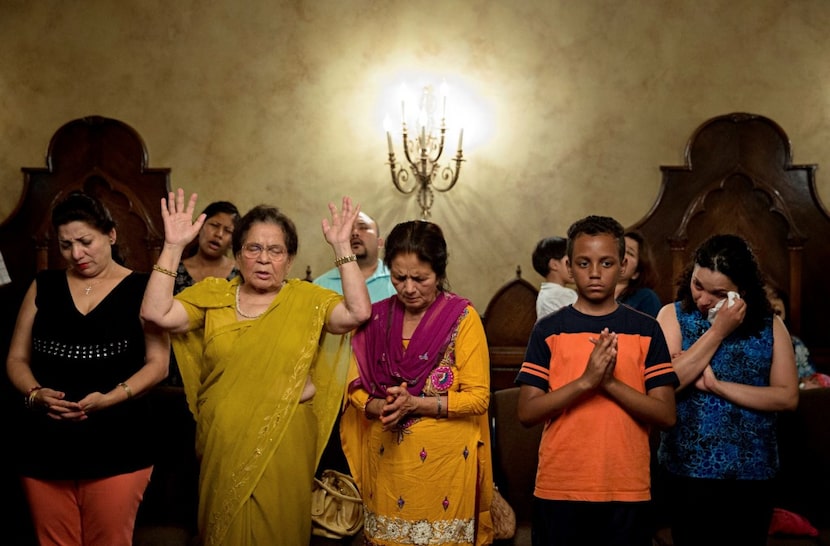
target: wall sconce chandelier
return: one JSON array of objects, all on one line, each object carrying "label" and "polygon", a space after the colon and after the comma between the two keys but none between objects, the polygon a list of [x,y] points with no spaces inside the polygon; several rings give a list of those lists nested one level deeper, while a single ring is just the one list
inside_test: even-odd
[{"label": "wall sconce chandelier", "polygon": [[456,154],[445,167],[441,167],[438,163],[444,149],[446,129],[446,111],[447,91],[445,82],[441,87],[441,105],[439,118],[438,105],[439,99],[430,85],[423,87],[419,103],[416,134],[410,137],[406,121],[406,102],[402,91],[401,106],[401,127],[402,141],[406,163],[397,163],[391,133],[391,124],[388,117],[384,121],[387,139],[392,182],[397,190],[404,194],[411,194],[417,189],[417,200],[421,210],[421,219],[426,220],[431,217],[430,209],[434,201],[434,191],[446,192],[453,188],[458,179],[461,164],[464,160],[462,152],[463,128],[459,132],[458,146]]}]

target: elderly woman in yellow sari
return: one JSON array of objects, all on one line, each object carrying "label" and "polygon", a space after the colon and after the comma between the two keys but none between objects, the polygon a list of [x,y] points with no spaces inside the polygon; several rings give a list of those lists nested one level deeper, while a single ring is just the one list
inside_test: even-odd
[{"label": "elderly woman in yellow sari", "polygon": [[440,227],[430,222],[414,221],[396,225],[386,239],[384,262],[389,268],[397,295],[372,305],[372,318],[356,332],[352,341],[354,356],[348,379],[348,405],[341,422],[342,446],[363,498],[365,509],[364,537],[370,545],[482,545],[494,541],[490,508],[493,492],[489,429],[487,415],[490,394],[488,349],[481,319],[468,300],[446,290],[447,246]]},{"label": "elderly woman in yellow sari", "polygon": [[172,297],[172,286],[182,250],[198,233],[205,215],[193,220],[196,194],[186,203],[182,189],[161,202],[166,241],[147,286],[141,316],[174,333],[174,346],[190,408],[197,422],[196,451],[201,460],[198,522],[201,542],[206,546],[224,545],[235,546],[277,544],[288,546],[307,545],[311,537],[310,499],[313,474],[337,414],[343,394],[349,351],[345,334],[369,318],[370,301],[363,277],[350,248],[351,227],[360,210],[344,197],[340,211],[330,203],[331,219],[322,220],[323,232],[334,253],[343,281],[343,296],[314,284],[286,277],[299,247],[294,223],[274,207],[255,206],[240,221],[233,235],[233,250],[241,276],[233,279],[208,278]]}]

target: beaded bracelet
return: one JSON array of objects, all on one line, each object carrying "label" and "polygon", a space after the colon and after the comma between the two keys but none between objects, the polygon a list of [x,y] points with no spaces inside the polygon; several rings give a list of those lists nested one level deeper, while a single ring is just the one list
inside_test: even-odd
[{"label": "beaded bracelet", "polygon": [[344,256],[340,258],[335,259],[334,264],[338,267],[347,263],[352,262],[357,260],[357,258],[355,254],[351,254],[351,255]]},{"label": "beaded bracelet", "polygon": [[165,275],[175,278],[177,277],[177,273],[173,271],[164,268],[157,264],[154,264],[153,268],[152,269]]},{"label": "beaded bracelet", "polygon": [[132,398],[133,394],[131,389],[128,384],[127,385],[125,382],[121,382],[116,385],[120,387],[126,392],[128,400]]}]

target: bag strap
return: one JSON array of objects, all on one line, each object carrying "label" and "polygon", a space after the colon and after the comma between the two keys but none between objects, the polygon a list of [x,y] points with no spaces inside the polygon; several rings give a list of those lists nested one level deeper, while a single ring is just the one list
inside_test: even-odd
[{"label": "bag strap", "polygon": [[[314,481],[319,487],[323,489],[329,494],[341,499],[362,502],[362,498],[357,494],[357,489],[352,478],[349,476],[333,470],[327,470],[323,472],[322,480],[315,477]],[[341,489],[334,486],[332,482],[340,482],[344,484],[355,491],[355,494],[350,494],[344,493]]]}]

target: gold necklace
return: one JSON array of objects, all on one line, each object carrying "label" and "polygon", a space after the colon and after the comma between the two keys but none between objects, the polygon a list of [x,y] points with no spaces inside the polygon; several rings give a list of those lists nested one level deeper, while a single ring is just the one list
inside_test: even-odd
[{"label": "gold necklace", "polygon": [[241,285],[238,285],[236,290],[235,301],[235,307],[238,314],[243,317],[249,319],[255,319],[260,317],[265,311],[265,310],[255,315],[251,315],[247,314],[241,310],[240,305],[240,289]]}]

